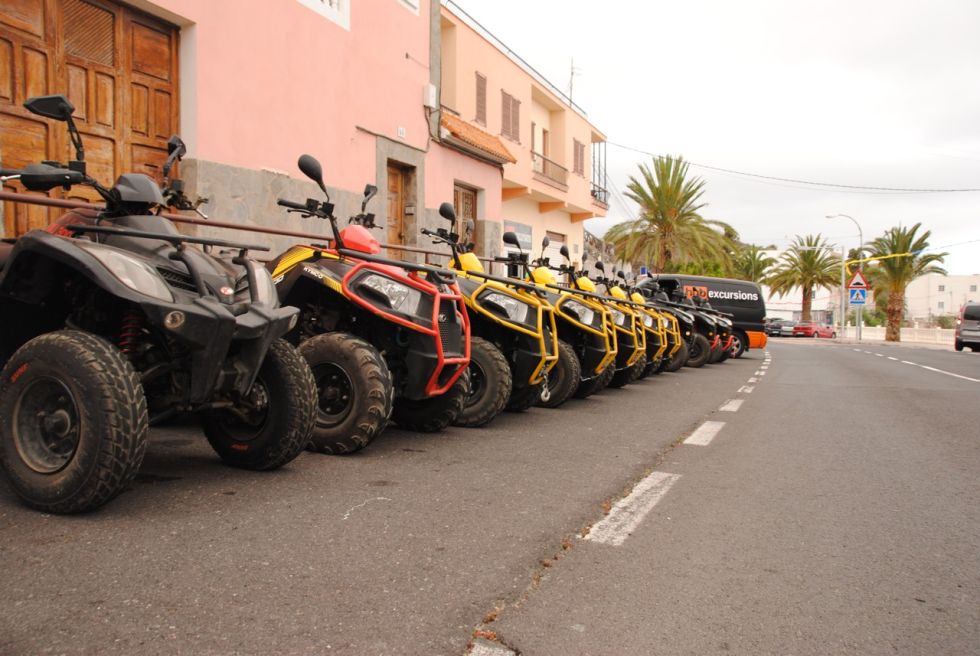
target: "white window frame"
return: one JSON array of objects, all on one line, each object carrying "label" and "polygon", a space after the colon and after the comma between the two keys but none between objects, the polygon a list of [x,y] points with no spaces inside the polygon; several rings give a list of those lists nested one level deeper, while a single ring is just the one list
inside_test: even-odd
[{"label": "white window frame", "polygon": [[296,0],[302,5],[317,13],[338,25],[349,32],[350,29],[350,4],[351,0]]}]

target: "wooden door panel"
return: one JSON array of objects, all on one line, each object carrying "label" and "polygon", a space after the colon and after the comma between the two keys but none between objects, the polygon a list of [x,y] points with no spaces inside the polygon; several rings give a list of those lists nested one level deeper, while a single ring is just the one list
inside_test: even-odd
[{"label": "wooden door panel", "polygon": [[388,186],[387,236],[387,243],[402,244],[404,240],[403,232],[404,222],[404,173],[400,168],[389,166],[387,170]]},{"label": "wooden door panel", "polygon": [[14,29],[21,31],[39,38],[43,38],[45,33],[46,13],[46,8],[44,0],[4,0],[3,5],[0,9],[0,22]]},{"label": "wooden door panel", "polygon": [[[178,28],[111,0],[0,0],[0,163],[11,168],[46,159],[64,161],[74,157],[63,125],[33,116],[21,106],[27,97],[63,92],[76,107],[75,120],[84,142],[89,174],[108,186],[123,172],[142,172],[158,179],[166,153],[166,140],[178,130]],[[4,215],[4,234],[9,237],[47,223],[47,212],[41,207],[6,204]],[[69,197],[97,199],[90,190],[81,187],[71,190]],[[60,189],[51,193],[61,197]]]},{"label": "wooden door panel", "polygon": [[10,40],[0,37],[0,103],[12,103],[14,99],[14,55],[15,51],[13,43]]}]

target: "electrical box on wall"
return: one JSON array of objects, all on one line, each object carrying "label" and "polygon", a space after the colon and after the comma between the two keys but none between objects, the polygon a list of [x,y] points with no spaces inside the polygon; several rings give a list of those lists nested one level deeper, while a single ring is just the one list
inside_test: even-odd
[{"label": "electrical box on wall", "polygon": [[404,214],[407,216],[411,216],[415,214],[415,206],[413,205],[405,205],[404,210]]},{"label": "electrical box on wall", "polygon": [[430,109],[435,109],[438,107],[437,88],[434,84],[430,83],[424,86],[424,106]]}]

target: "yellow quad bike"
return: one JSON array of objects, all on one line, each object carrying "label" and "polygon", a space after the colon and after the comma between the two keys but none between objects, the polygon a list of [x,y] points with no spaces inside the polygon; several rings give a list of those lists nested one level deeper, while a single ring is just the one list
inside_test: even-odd
[{"label": "yellow quad bike", "polygon": [[[623,289],[616,285],[615,281],[604,277],[597,277],[596,281],[604,286],[608,300],[607,302],[613,315],[619,348],[612,373],[608,375],[608,386],[618,388],[636,380],[640,372],[646,365],[646,331],[643,324],[643,316],[638,310],[638,306],[629,299]],[[604,264],[600,261],[596,261],[596,269],[604,273]]]},{"label": "yellow quad bike", "polygon": [[[559,360],[549,377],[550,399],[538,401],[538,406],[556,408],[573,395],[583,398],[595,390],[595,382],[616,359],[617,347],[615,329],[611,313],[597,297],[591,298],[589,292],[564,288],[558,285],[554,270],[566,275],[572,273],[569,266],[552,267],[542,253],[548,244],[548,237],[544,238],[541,258],[533,263],[533,268],[527,274],[536,284],[546,290],[547,299],[555,309],[559,349]],[[562,245],[561,253],[567,258],[568,248]]]},{"label": "yellow quad bike", "polygon": [[461,412],[454,421],[454,425],[474,427],[485,425],[504,409],[516,412],[525,411],[541,398],[550,399],[548,376],[558,360],[558,343],[554,312],[544,293],[533,284],[487,273],[469,244],[461,243],[459,234],[455,232],[455,214],[450,203],[443,203],[438,210],[441,216],[451,222],[451,229],[421,230],[436,243],[444,243],[452,249],[450,268],[457,272],[457,281],[469,316],[471,336],[470,391]]},{"label": "yellow quad bike", "polygon": [[[669,362],[682,347],[682,337],[677,319],[669,313],[657,309],[650,305],[642,294],[634,289],[630,293],[630,299],[636,303],[644,305],[644,311],[652,315],[655,321],[654,325],[659,326],[656,341],[651,341],[649,334],[647,339],[649,362],[640,375],[640,379],[661,373]],[[655,351],[651,349],[651,344],[655,346]]]}]

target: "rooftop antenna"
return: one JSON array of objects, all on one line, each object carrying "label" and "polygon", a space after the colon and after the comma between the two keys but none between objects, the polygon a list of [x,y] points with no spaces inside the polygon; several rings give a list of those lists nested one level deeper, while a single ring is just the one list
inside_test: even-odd
[{"label": "rooftop antenna", "polygon": [[573,95],[574,77],[578,74],[582,72],[582,69],[574,67],[574,60],[572,57],[570,68],[569,90],[568,97],[570,104],[573,99]]}]

